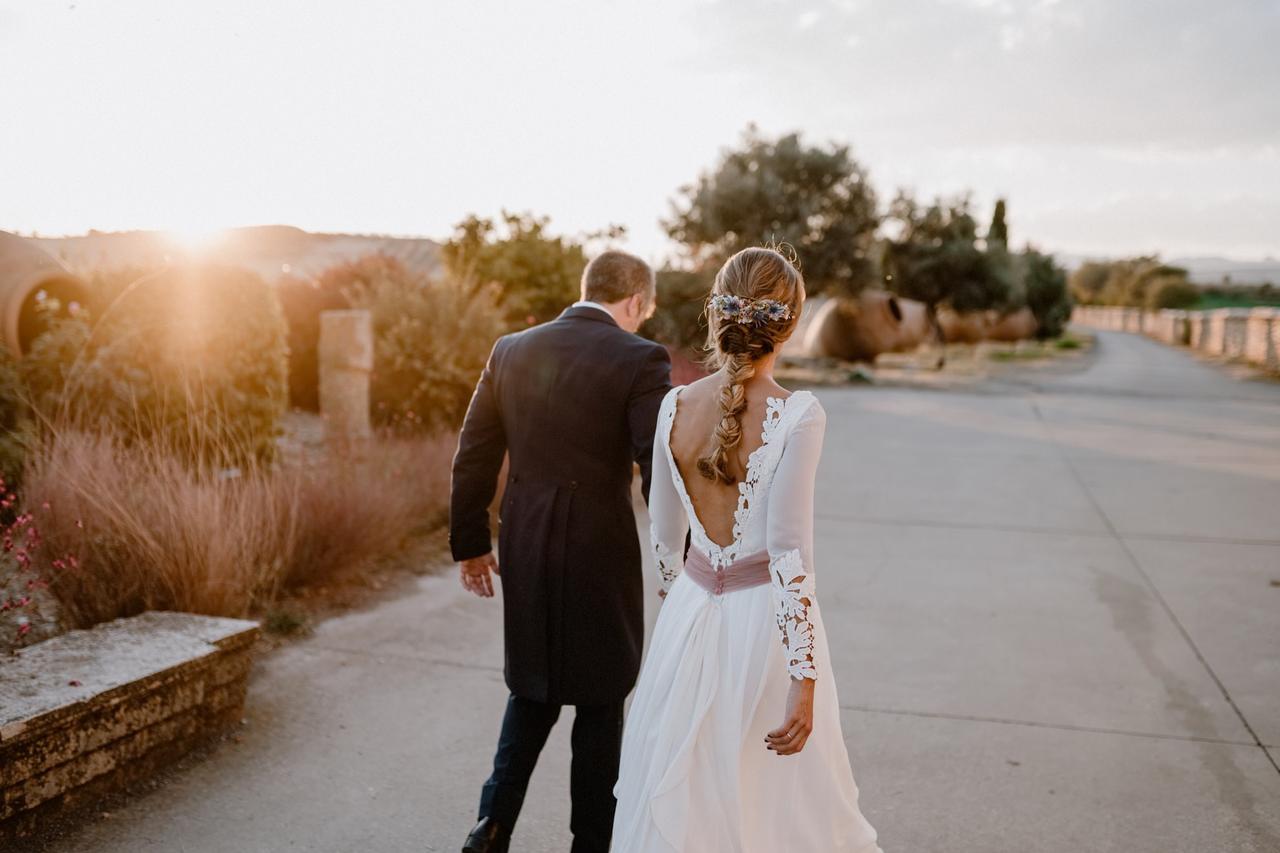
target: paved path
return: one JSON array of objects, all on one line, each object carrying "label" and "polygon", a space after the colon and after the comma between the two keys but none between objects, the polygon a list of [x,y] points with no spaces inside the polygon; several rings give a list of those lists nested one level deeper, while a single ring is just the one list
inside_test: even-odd
[{"label": "paved path", "polygon": [[[1135,337],[1103,332],[1096,364],[1082,373],[1026,381],[983,393],[866,389],[821,392],[831,420],[820,493],[818,587],[837,663],[845,732],[866,811],[889,853],[1272,853],[1280,849],[1280,493],[1280,387],[1232,380],[1187,354]],[[424,579],[414,595],[322,624],[316,636],[264,660],[253,684],[244,737],[56,846],[56,850],[115,853],[243,851],[452,851],[460,847],[493,746],[504,698],[497,605],[464,596],[450,576]],[[555,732],[533,784],[515,851],[567,851],[567,725]]]}]

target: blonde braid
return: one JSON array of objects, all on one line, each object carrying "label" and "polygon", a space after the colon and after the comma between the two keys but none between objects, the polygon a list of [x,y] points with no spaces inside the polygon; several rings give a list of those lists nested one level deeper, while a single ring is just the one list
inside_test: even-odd
[{"label": "blonde braid", "polygon": [[756,374],[756,363],[788,338],[797,323],[804,296],[803,280],[793,262],[774,249],[752,248],[740,251],[730,258],[717,274],[712,293],[746,299],[769,299],[784,304],[789,310],[785,315],[739,323],[740,315],[723,316],[713,309],[708,317],[710,364],[725,370],[726,378],[718,397],[718,417],[710,439],[710,449],[697,463],[698,472],[707,479],[730,485],[738,481],[735,450],[742,445],[742,416],[747,407],[745,384]]},{"label": "blonde braid", "polygon": [[754,360],[748,351],[733,353],[726,364],[727,380],[719,394],[719,419],[712,435],[712,449],[708,455],[698,460],[698,471],[705,478],[732,485],[737,479],[730,465],[730,451],[741,445],[742,435],[741,417],[747,406],[745,383],[756,374]]}]

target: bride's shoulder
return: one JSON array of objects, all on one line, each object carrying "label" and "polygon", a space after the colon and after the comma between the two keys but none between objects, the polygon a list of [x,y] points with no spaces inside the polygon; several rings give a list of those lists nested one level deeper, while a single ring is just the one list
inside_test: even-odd
[{"label": "bride's shoulder", "polygon": [[688,386],[683,385],[675,385],[669,389],[662,400],[659,409],[660,417],[668,417],[674,412],[677,398],[682,390]]},{"label": "bride's shoulder", "polygon": [[814,393],[806,389],[802,389],[791,393],[785,400],[785,406],[793,412],[792,422],[795,426],[812,425],[820,428],[825,426],[826,420],[826,412],[820,401]]},{"label": "bride's shoulder", "polygon": [[697,379],[690,383],[673,387],[668,394],[668,399],[673,400],[678,397],[684,403],[695,406],[718,395],[719,391],[719,384],[714,374]]},{"label": "bride's shoulder", "polygon": [[787,407],[797,410],[815,407],[822,408],[816,395],[808,389],[801,389],[793,391],[782,389],[785,393],[774,394],[770,395],[769,400],[779,401]]}]

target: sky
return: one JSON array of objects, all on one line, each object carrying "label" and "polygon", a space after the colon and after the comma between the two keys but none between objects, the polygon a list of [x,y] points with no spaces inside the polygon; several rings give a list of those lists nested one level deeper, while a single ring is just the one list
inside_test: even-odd
[{"label": "sky", "polygon": [[984,217],[998,196],[1008,198],[1012,241],[1077,255],[1221,255],[1245,260],[1280,253],[1280,0],[717,0],[542,0],[536,2],[390,0],[0,0],[0,229],[54,236],[98,230],[167,229],[196,233],[223,227],[283,223],[311,230],[444,237],[468,213],[494,217],[504,209],[549,215],[555,232],[574,234],[622,223],[628,230],[627,247],[654,261],[672,251],[659,223],[676,195],[754,123],[768,135],[799,131],[811,144],[848,144],[885,202],[901,186],[924,198],[967,191]]}]

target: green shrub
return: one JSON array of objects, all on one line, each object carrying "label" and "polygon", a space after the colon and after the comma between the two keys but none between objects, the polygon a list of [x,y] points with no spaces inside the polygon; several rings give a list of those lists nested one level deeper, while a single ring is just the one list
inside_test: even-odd
[{"label": "green shrub", "polygon": [[262,620],[262,627],[269,633],[281,636],[291,636],[310,632],[310,621],[306,613],[287,607],[269,609]]},{"label": "green shrub", "polygon": [[236,268],[194,265],[162,268],[146,273],[131,271],[98,274],[92,281],[93,326],[83,316],[58,321],[34,342],[31,352],[23,359],[22,372],[40,420],[45,427],[109,428],[129,440],[153,438],[180,458],[216,466],[232,466],[273,457],[279,420],[287,403],[285,327],[274,291],[252,272]]},{"label": "green shrub", "polygon": [[19,482],[22,469],[25,444],[21,437],[26,420],[24,416],[24,393],[17,364],[7,348],[0,344],[0,431],[0,476],[6,484],[15,485]]},{"label": "green shrub", "polygon": [[1263,306],[1280,306],[1280,290],[1270,283],[1264,283],[1260,285],[1233,285],[1225,284],[1205,287],[1200,293],[1200,297],[1195,307],[1199,309],[1212,309],[1228,307],[1249,308]]},{"label": "green shrub", "polygon": [[75,317],[56,320],[50,323],[47,331],[35,338],[26,354],[17,364],[23,389],[38,414],[47,422],[57,418],[64,402],[64,390],[67,386],[72,370],[81,370],[82,356],[89,345],[92,330],[85,316],[81,314]]},{"label": "green shrub", "polygon": [[1176,282],[1187,283],[1187,270],[1161,263],[1157,256],[1142,256],[1111,261],[1086,263],[1071,276],[1071,287],[1076,299],[1082,303],[1136,307],[1153,307],[1157,291],[1167,284]]},{"label": "green shrub", "polygon": [[371,391],[374,422],[400,430],[433,432],[459,425],[494,341],[505,330],[495,288],[451,277],[435,278],[410,270],[393,258],[372,256],[332,271],[355,307],[371,310],[374,334],[374,369]]},{"label": "green shrub", "polygon": [[1147,292],[1147,307],[1155,310],[1164,309],[1186,309],[1196,305],[1200,298],[1200,289],[1185,279],[1178,277],[1166,277],[1154,282]]},{"label": "green shrub", "polygon": [[1086,305],[1101,304],[1102,300],[1102,292],[1107,283],[1111,270],[1111,263],[1104,261],[1086,261],[1070,274],[1069,281],[1069,289],[1075,302]]},{"label": "green shrub", "polygon": [[1058,266],[1052,256],[1043,254],[1029,247],[1022,255],[1023,275],[1023,291],[1026,304],[1037,320],[1036,338],[1043,340],[1061,335],[1072,313],[1072,301],[1065,272]]},{"label": "green shrub", "polygon": [[579,297],[581,276],[587,262],[584,242],[598,238],[613,239],[622,235],[623,230],[616,226],[599,233],[576,238],[549,235],[549,218],[526,213],[519,214],[503,211],[500,222],[471,215],[456,226],[454,235],[442,248],[442,256],[452,279],[494,287],[508,328],[518,329],[553,319]]}]

